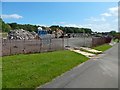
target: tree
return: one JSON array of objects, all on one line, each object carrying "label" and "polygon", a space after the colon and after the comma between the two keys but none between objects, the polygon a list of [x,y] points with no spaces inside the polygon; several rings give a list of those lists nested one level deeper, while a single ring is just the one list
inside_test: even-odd
[{"label": "tree", "polygon": [[11,27],[7,24],[0,18],[0,30],[2,30],[2,32],[9,32],[11,29]]},{"label": "tree", "polygon": [[11,27],[13,29],[19,29],[18,25],[16,24],[18,23],[8,23]]},{"label": "tree", "polygon": [[110,31],[109,34],[113,36],[114,36],[118,33],[115,31]]}]

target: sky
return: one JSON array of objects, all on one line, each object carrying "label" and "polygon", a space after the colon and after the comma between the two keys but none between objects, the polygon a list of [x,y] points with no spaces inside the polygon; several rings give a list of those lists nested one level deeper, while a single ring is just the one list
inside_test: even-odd
[{"label": "sky", "polygon": [[41,25],[45,26],[58,25],[72,27],[78,27],[82,28],[82,27],[86,28],[90,28],[94,31],[101,32],[108,32],[112,30],[118,31],[118,3],[116,2],[2,2],[2,15],[1,15],[3,19],[6,23],[10,23],[14,22],[22,24],[28,24]]}]

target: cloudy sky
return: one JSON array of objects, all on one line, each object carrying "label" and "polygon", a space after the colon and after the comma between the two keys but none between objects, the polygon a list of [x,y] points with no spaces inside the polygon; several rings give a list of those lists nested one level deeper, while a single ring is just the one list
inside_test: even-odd
[{"label": "cloudy sky", "polygon": [[13,22],[15,22],[23,24],[32,24],[48,26],[52,25],[56,25],[78,27],[82,27],[91,28],[93,31],[106,32],[113,30],[117,31],[118,23],[118,3],[116,2],[75,2],[77,3],[73,2],[3,2],[2,5],[2,17],[4,21],[8,23]]}]

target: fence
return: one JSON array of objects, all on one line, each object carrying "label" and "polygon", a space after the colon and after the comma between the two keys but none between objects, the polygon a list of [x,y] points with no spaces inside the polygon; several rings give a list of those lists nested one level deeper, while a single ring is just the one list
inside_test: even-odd
[{"label": "fence", "polygon": [[76,47],[86,46],[87,47],[92,47],[106,43],[109,43],[111,40],[111,38],[105,37],[93,37],[89,36],[91,37],[83,37],[67,38],[60,38],[54,39],[56,38],[52,39],[48,38],[44,38],[40,40],[2,40],[2,42],[1,41],[0,43],[2,43],[2,52],[2,56],[9,55],[19,54],[30,53],[36,53],[45,52],[59,50],[63,50],[65,46]]},{"label": "fence", "polygon": [[76,47],[80,47],[84,46],[87,47],[91,47],[92,45],[92,37],[76,37],[74,38],[65,38],[64,41],[64,46]]},{"label": "fence", "polygon": [[35,53],[39,52],[37,53],[42,52],[46,52],[51,51],[60,50],[64,49],[64,39],[45,39],[47,38],[40,40],[3,40],[2,43],[2,56],[9,55],[19,54],[26,53]]},{"label": "fence", "polygon": [[110,43],[112,38],[110,37],[93,37],[92,40],[92,47],[100,45],[107,43]]}]

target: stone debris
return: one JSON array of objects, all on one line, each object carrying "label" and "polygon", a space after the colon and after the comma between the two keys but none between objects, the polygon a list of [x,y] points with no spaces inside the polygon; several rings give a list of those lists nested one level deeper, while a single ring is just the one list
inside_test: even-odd
[{"label": "stone debris", "polygon": [[15,30],[11,30],[8,34],[8,39],[14,39],[18,40],[16,39],[23,40],[32,40],[36,38],[38,36],[36,32],[30,32],[26,30],[21,29],[17,29]]}]

